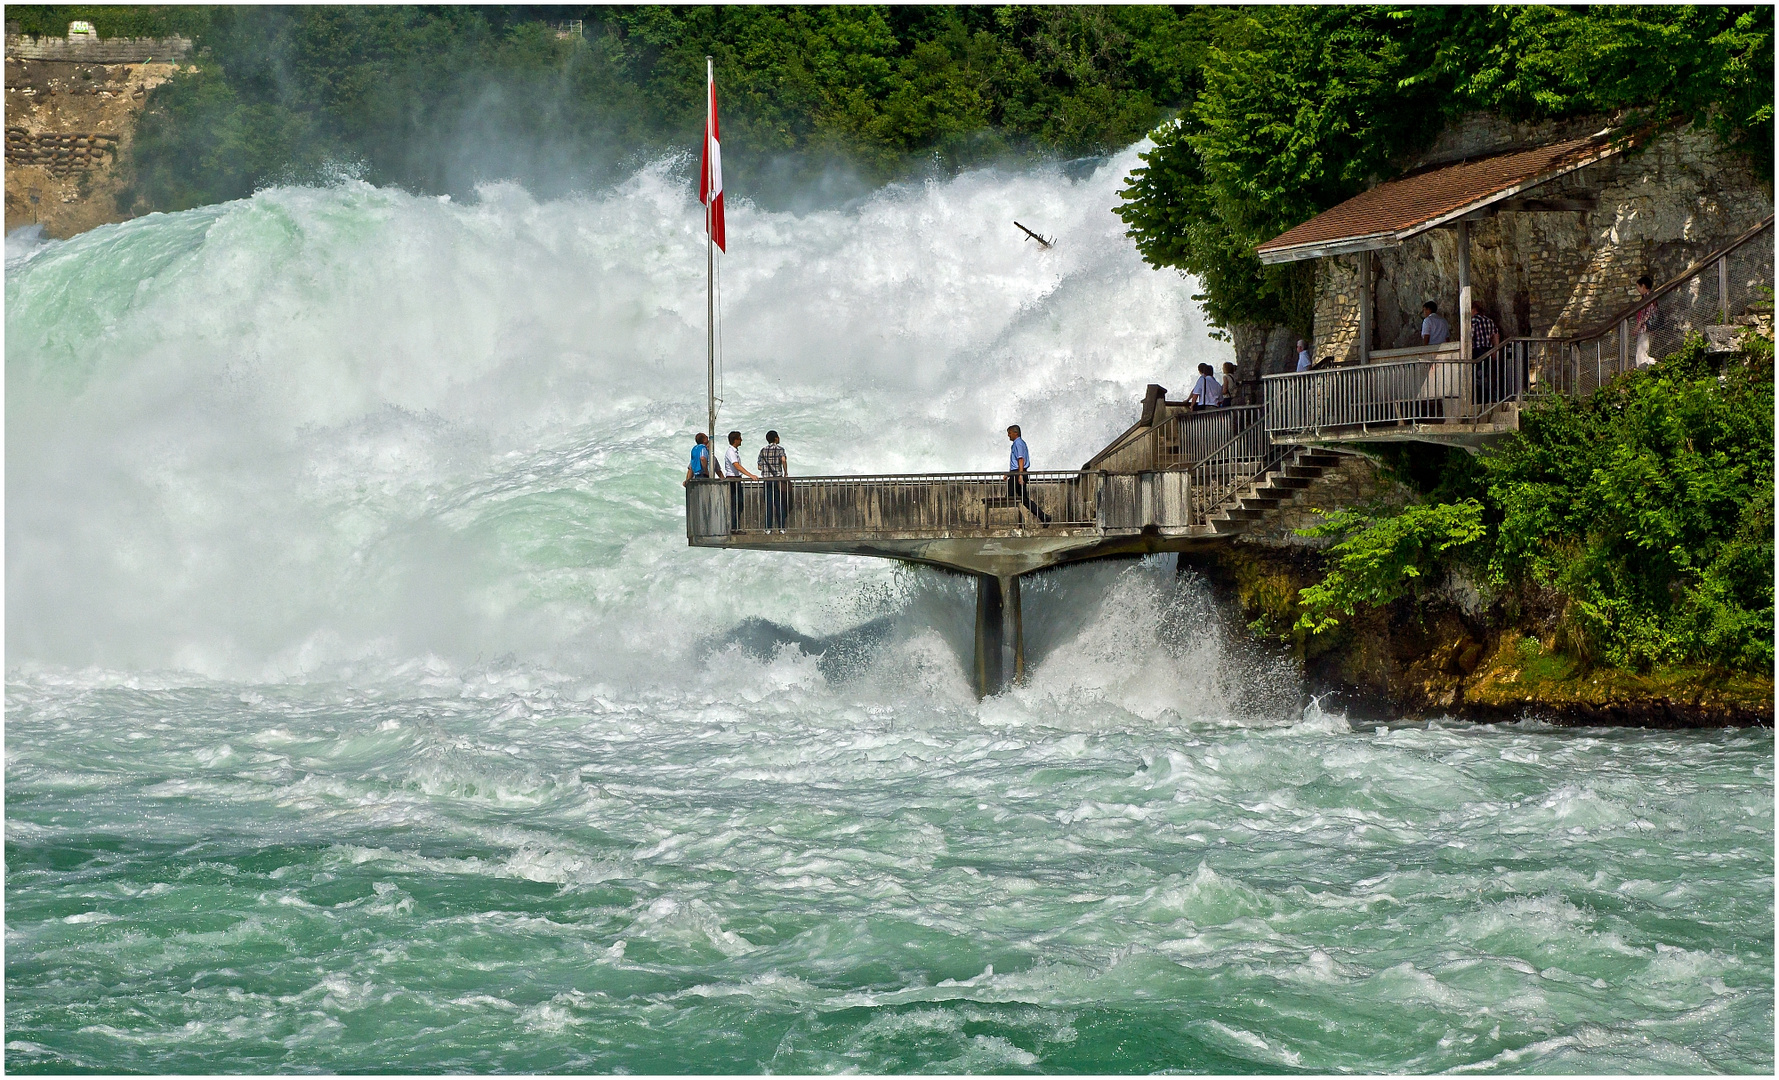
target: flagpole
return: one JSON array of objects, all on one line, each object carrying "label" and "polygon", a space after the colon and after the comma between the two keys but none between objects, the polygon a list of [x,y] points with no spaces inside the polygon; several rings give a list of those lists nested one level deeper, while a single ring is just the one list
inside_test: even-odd
[{"label": "flagpole", "polygon": [[[707,243],[707,405],[710,445],[714,463],[718,445],[714,390],[715,378],[714,240],[712,214],[712,204],[708,201],[705,206]],[[707,55],[707,86],[714,84],[714,58]],[[708,121],[709,102],[707,90],[707,106],[706,139],[709,140]]]}]

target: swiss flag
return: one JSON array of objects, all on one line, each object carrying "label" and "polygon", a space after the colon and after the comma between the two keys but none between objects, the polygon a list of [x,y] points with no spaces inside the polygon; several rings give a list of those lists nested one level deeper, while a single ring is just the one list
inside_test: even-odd
[{"label": "swiss flag", "polygon": [[707,57],[707,116],[701,166],[700,200],[706,207],[707,228],[716,246],[726,252],[726,239],[722,191],[722,177],[716,94],[714,82],[714,62]]}]

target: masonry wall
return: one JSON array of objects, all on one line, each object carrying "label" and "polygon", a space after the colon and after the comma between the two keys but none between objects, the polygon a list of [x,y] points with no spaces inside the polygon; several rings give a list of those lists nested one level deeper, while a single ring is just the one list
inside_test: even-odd
[{"label": "masonry wall", "polygon": [[1340,464],[1324,473],[1238,537],[1236,543],[1272,548],[1325,549],[1337,541],[1333,537],[1299,537],[1296,530],[1309,528],[1322,522],[1324,513],[1371,504],[1389,507],[1403,506],[1411,496],[1407,489],[1381,477],[1373,462],[1359,455],[1344,455]]},{"label": "masonry wall", "polygon": [[[1636,299],[1635,278],[1647,272],[1660,284],[1773,213],[1772,195],[1742,158],[1723,149],[1708,131],[1687,127],[1655,136],[1649,143],[1526,193],[1531,198],[1593,200],[1588,211],[1502,212],[1470,224],[1474,306],[1495,319],[1507,336],[1559,336],[1594,327]],[[1419,345],[1420,304],[1432,299],[1456,328],[1458,264],[1455,229],[1441,228],[1378,253],[1372,348],[1384,349]],[[1314,355],[1348,363],[1358,359],[1358,255],[1318,259]]]}]

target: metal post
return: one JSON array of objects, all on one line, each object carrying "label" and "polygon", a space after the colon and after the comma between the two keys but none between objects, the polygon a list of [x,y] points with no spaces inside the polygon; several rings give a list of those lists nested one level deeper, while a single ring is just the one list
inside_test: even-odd
[{"label": "metal post", "polygon": [[1631,323],[1629,319],[1621,321],[1619,328],[1619,361],[1618,372],[1621,373],[1629,369],[1630,359],[1630,353],[1629,330]]},{"label": "metal post", "polygon": [[[714,249],[712,204],[707,202],[705,208],[707,243],[707,405],[708,433],[713,454],[713,466],[717,444],[716,415],[714,392],[715,352]],[[714,81],[714,58],[707,55],[707,76]],[[708,155],[708,147],[704,147],[701,154]]]},{"label": "metal post", "polygon": [[1359,364],[1370,364],[1372,330],[1373,302],[1372,265],[1373,253],[1368,249],[1359,254],[1360,300],[1359,323]]},{"label": "metal post", "polygon": [[1460,218],[1456,228],[1458,255],[1459,285],[1460,359],[1469,363],[1473,358],[1473,345],[1471,324],[1472,310],[1472,297],[1470,273],[1469,222]]},{"label": "metal post", "polygon": [[1003,600],[1001,579],[992,575],[977,575],[978,591],[975,636],[975,685],[979,697],[986,697],[1003,690]]},{"label": "metal post", "polygon": [[1726,255],[1718,260],[1718,278],[1720,301],[1720,306],[1722,310],[1722,323],[1726,325],[1730,323],[1729,302],[1728,267]]}]

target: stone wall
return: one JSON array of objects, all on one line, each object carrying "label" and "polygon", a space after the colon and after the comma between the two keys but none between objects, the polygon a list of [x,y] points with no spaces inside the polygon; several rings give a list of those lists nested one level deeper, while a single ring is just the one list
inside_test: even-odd
[{"label": "stone wall", "polygon": [[1312,360],[1319,362],[1331,356],[1337,364],[1357,361],[1358,354],[1360,283],[1359,278],[1360,256],[1353,255],[1316,259],[1315,283],[1314,334],[1311,343]]},{"label": "stone wall", "polygon": [[159,39],[143,38],[114,38],[101,40],[95,37],[75,36],[66,38],[21,36],[9,32],[5,39],[6,56],[27,60],[109,64],[167,62],[186,56],[194,45],[190,39],[177,36]]},{"label": "stone wall", "polygon": [[[1470,228],[1473,297],[1476,308],[1493,317],[1507,336],[1559,336],[1594,327],[1636,299],[1635,278],[1649,272],[1660,284],[1717,247],[1727,243],[1773,212],[1772,196],[1744,159],[1723,149],[1709,132],[1689,126],[1655,135],[1644,144],[1526,193],[1531,197],[1592,202],[1591,211],[1506,211],[1473,222]],[[1457,329],[1457,251],[1455,230],[1441,227],[1377,254],[1372,349],[1418,346],[1421,303],[1432,299]],[[1358,255],[1318,259],[1314,355],[1348,363],[1358,358]],[[1474,149],[1487,133],[1485,125],[1468,133],[1466,148]]]},{"label": "stone wall", "polygon": [[1281,324],[1243,323],[1231,327],[1237,373],[1236,405],[1262,404],[1261,376],[1265,374],[1273,374],[1294,370],[1296,336],[1290,328]]},{"label": "stone wall", "polygon": [[42,165],[54,176],[65,176],[72,171],[98,168],[115,156],[119,135],[85,132],[32,132],[20,127],[7,127],[5,131],[5,162],[9,165]]},{"label": "stone wall", "polygon": [[1411,496],[1407,489],[1382,477],[1373,461],[1359,455],[1343,455],[1340,464],[1326,472],[1240,535],[1235,542],[1269,548],[1294,548],[1321,551],[1336,542],[1333,537],[1300,537],[1295,531],[1322,523],[1324,513],[1371,504],[1391,507],[1404,506]]}]

